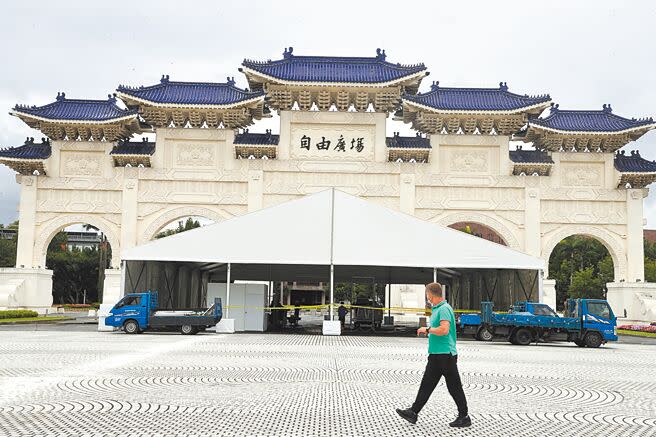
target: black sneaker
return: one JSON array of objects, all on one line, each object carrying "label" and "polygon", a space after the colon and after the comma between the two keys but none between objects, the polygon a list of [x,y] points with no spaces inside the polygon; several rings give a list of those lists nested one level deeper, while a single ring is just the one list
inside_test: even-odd
[{"label": "black sneaker", "polygon": [[397,407],[396,411],[400,416],[412,424],[416,424],[418,416],[417,413],[410,409],[398,409]]},{"label": "black sneaker", "polygon": [[471,420],[469,416],[465,415],[466,416],[458,416],[454,421],[449,424],[449,426],[454,427],[460,428],[463,427],[467,427],[471,426]]}]

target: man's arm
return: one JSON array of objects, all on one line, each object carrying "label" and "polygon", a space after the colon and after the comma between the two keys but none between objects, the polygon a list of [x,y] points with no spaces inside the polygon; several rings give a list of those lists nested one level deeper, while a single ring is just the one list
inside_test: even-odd
[{"label": "man's arm", "polygon": [[444,336],[448,334],[450,329],[450,321],[446,320],[441,320],[440,323],[439,327],[429,327],[427,330],[427,335],[428,333],[439,336]]}]

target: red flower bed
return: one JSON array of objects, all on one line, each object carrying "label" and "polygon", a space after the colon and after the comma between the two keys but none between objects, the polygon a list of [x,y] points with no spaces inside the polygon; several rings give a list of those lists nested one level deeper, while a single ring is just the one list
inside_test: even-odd
[{"label": "red flower bed", "polygon": [[618,326],[617,330],[618,329],[633,331],[644,332],[652,333],[656,333],[656,324],[652,323],[651,325],[624,325]]}]

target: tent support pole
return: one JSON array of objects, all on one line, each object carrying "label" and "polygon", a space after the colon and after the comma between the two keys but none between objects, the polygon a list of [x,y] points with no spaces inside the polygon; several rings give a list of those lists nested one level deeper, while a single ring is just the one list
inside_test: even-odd
[{"label": "tent support pole", "polygon": [[437,282],[437,270],[438,270],[437,268],[433,268],[433,282]]},{"label": "tent support pole", "polygon": [[230,293],[231,273],[231,263],[228,263],[227,268],[226,292],[226,307],[225,309],[226,319],[229,318]]},{"label": "tent support pole", "polygon": [[330,266],[330,303],[329,307],[330,315],[330,321],[334,320],[333,310],[334,298],[334,266],[332,263]]},{"label": "tent support pole", "polygon": [[388,267],[388,297],[387,301],[388,313],[388,317],[391,317],[391,267]]}]

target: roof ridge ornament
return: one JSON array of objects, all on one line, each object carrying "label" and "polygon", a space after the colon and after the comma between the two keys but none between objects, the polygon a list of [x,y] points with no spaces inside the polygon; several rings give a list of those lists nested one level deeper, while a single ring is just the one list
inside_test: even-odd
[{"label": "roof ridge ornament", "polygon": [[612,109],[610,104],[604,104],[602,107],[603,112],[608,113],[612,113]]},{"label": "roof ridge ornament", "polygon": [[108,102],[111,103],[115,104],[117,100],[116,97],[116,93],[112,93],[114,94],[108,94]]},{"label": "roof ridge ornament", "polygon": [[551,102],[551,108],[550,110],[552,114],[555,113],[557,113],[559,110],[559,104]]},{"label": "roof ridge ornament", "polygon": [[386,54],[384,49],[377,48],[376,51],[376,59],[381,61],[385,61],[386,59]]},{"label": "roof ridge ornament", "polygon": [[286,47],[283,53],[283,57],[284,59],[288,59],[292,57],[293,49],[291,46],[287,48]]},{"label": "roof ridge ornament", "polygon": [[508,89],[507,82],[500,82],[499,85],[500,90],[503,91],[508,91]]},{"label": "roof ridge ornament", "polygon": [[65,92],[58,92],[56,99],[58,101],[64,101],[65,99]]},{"label": "roof ridge ornament", "polygon": [[234,76],[232,77],[227,77],[227,85],[234,86],[236,82],[235,81]]},{"label": "roof ridge ornament", "polygon": [[165,84],[169,82],[169,76],[167,73],[166,75],[162,75],[162,77],[160,81],[163,84]]},{"label": "roof ridge ornament", "polygon": [[431,85],[431,91],[436,91],[439,87],[439,81],[433,81]]}]

